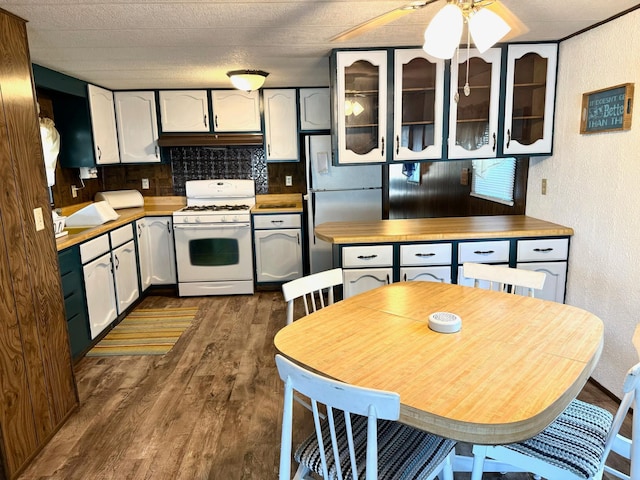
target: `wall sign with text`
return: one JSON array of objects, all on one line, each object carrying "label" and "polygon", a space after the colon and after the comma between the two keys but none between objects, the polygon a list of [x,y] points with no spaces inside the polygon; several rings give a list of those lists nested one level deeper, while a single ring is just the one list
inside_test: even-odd
[{"label": "wall sign with text", "polygon": [[634,83],[627,83],[583,94],[580,133],[584,134],[608,131],[627,130],[631,128],[634,86]]}]

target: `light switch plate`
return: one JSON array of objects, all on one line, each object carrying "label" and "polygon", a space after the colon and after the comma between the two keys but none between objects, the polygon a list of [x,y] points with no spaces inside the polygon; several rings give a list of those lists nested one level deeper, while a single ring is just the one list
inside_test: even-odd
[{"label": "light switch plate", "polygon": [[142,189],[149,189],[149,179],[147,178],[142,178]]},{"label": "light switch plate", "polygon": [[287,175],[286,177],[285,175],[285,186],[292,186],[292,177],[291,175]]},{"label": "light switch plate", "polygon": [[35,223],[36,231],[40,231],[44,229],[45,228],[44,223],[42,208],[38,207],[33,210]]}]

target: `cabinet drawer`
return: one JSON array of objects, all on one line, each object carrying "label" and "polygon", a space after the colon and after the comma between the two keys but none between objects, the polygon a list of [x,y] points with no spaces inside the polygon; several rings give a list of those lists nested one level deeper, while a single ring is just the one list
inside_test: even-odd
[{"label": "cabinet drawer", "polygon": [[277,215],[254,215],[253,220],[255,229],[270,229],[293,228],[301,228],[301,216],[298,214],[279,214]]},{"label": "cabinet drawer", "polygon": [[451,264],[452,245],[449,243],[444,243],[440,244],[422,244],[400,245],[400,256],[401,266],[439,265],[447,265]]},{"label": "cabinet drawer", "polygon": [[509,240],[502,241],[469,242],[459,243],[459,259],[458,263],[470,262],[487,263],[508,263],[509,259]]},{"label": "cabinet drawer", "polygon": [[371,246],[344,247],[342,250],[342,264],[343,268],[365,267],[384,267],[393,265],[393,249],[392,245],[375,245]]},{"label": "cabinet drawer", "polygon": [[84,264],[97,257],[109,251],[110,249],[108,233],[103,235],[88,241],[80,245],[80,254],[82,263]]},{"label": "cabinet drawer", "polygon": [[545,261],[566,260],[568,257],[568,249],[569,239],[565,238],[563,239],[546,239],[524,240],[518,241],[517,250],[517,261]]},{"label": "cabinet drawer", "polygon": [[112,248],[115,248],[133,239],[133,229],[131,224],[129,224],[112,231],[110,233]]}]

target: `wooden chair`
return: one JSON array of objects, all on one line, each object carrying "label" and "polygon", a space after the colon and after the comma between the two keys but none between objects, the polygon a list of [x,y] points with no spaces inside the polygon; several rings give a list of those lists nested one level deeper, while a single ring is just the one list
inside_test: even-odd
[{"label": "wooden chair", "polygon": [[284,298],[287,303],[287,315],[286,319],[287,325],[292,323],[294,319],[294,301],[299,298],[303,298],[305,309],[305,315],[325,307],[325,301],[323,291],[328,289],[328,295],[326,305],[334,304],[334,287],[343,284],[342,268],[337,268],[330,270],[321,272],[293,280],[282,285],[282,290]]},{"label": "wooden chair", "polygon": [[[397,422],[400,410],[400,399],[397,393],[369,389],[345,384],[311,372],[277,354],[276,363],[281,379],[285,382],[279,480],[290,480],[293,406],[293,390],[310,397],[312,401],[315,430],[296,450],[294,457],[299,464],[295,479],[311,478],[313,472],[326,480],[333,479],[399,479],[408,480],[415,479],[430,480],[441,474],[440,480],[453,480],[452,463],[456,441],[442,438]],[[326,420],[321,420],[318,408],[326,408]]]},{"label": "wooden chair", "polygon": [[[519,471],[527,471],[548,479],[559,480],[584,480],[601,479],[604,472],[629,480],[640,479],[640,441],[635,437],[635,442],[620,435],[619,430],[631,406],[635,404],[640,388],[640,362],[628,371],[623,387],[624,396],[615,417],[605,409],[575,399],[569,406],[550,426],[534,437],[522,442],[508,445],[488,446],[475,445],[473,448],[475,476],[471,480],[480,480],[484,459],[488,458],[512,465]],[[606,466],[605,462],[611,450],[631,460],[631,469],[630,476]],[[633,414],[632,437],[637,436],[640,431],[640,415]]]},{"label": "wooden chair", "polygon": [[467,262],[463,264],[463,273],[465,277],[474,279],[474,287],[480,287],[480,281],[488,281],[490,289],[506,292],[522,294],[524,291],[529,297],[534,297],[534,290],[543,288],[546,277],[546,273],[497,265],[493,265]]}]

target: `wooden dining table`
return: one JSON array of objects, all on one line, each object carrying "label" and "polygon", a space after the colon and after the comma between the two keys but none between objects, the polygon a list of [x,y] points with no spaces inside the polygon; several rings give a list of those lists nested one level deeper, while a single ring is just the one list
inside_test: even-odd
[{"label": "wooden dining table", "polygon": [[[460,441],[478,444],[502,444],[524,440],[537,434],[552,422],[580,392],[598,361],[603,345],[603,323],[598,317],[577,307],[528,297],[456,285],[428,282],[400,282],[378,288],[343,300],[300,319],[280,330],[273,341],[280,353],[308,369],[352,385],[397,392],[401,401],[400,421],[423,430]],[[452,312],[461,318],[462,327],[457,333],[439,333],[429,328],[428,316],[435,312]]]}]

